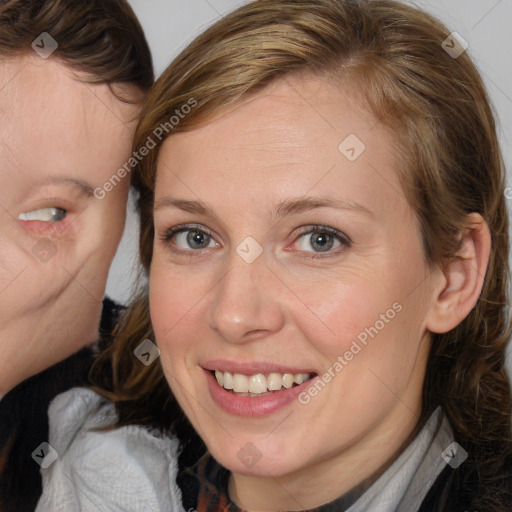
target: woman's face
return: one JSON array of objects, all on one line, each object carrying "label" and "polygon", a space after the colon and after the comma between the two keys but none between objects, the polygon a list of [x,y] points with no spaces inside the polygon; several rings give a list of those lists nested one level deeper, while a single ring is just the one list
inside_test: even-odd
[{"label": "woman's face", "polygon": [[399,182],[392,140],[379,122],[363,112],[349,96],[323,80],[287,79],[275,83],[261,93],[199,129],[170,136],[159,154],[155,198],[155,241],[150,277],[151,317],[166,377],[180,404],[216,459],[238,475],[279,478],[282,483],[291,475],[341,475],[356,479],[379,468],[400,446],[417,423],[429,344],[426,326],[432,301],[440,282],[425,262],[418,224]]},{"label": "woman's face", "polygon": [[72,72],[57,61],[27,56],[0,62],[0,335],[3,356],[0,363],[0,393],[4,393],[19,382],[61,360],[97,338],[102,299],[109,268],[123,230],[129,178],[121,180],[101,200],[94,193],[95,188],[104,186],[129,157],[137,107],[123,103],[116,99],[107,85],[89,85],[72,78]]}]

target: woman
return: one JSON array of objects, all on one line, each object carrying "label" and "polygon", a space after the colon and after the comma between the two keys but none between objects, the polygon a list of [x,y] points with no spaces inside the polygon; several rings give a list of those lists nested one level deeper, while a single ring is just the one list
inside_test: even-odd
[{"label": "woman", "polygon": [[[305,3],[282,0],[257,0],[223,18],[186,48],[157,82],[146,103],[134,147],[165,130],[156,147],[138,167],[135,179],[140,196],[142,263],[149,278],[124,319],[115,344],[95,367],[97,390],[116,405],[103,404],[118,430],[150,427],[177,434],[184,444],[179,480],[185,509],[212,510],[503,511],[512,505],[510,390],[504,366],[509,327],[506,311],[508,222],[503,193],[504,170],[491,109],[482,81],[460,42],[433,17],[396,1],[317,0]],[[102,401],[88,391],[91,408],[75,425],[80,441],[66,446],[61,468],[74,472],[87,463],[88,423],[97,424],[94,408]],[[208,449],[205,453],[177,422],[176,406],[168,387]],[[56,425],[72,393],[53,403]],[[164,467],[164,455],[151,460]]]},{"label": "woman", "polygon": [[[34,510],[41,492],[41,445],[48,441],[48,405],[56,395],[74,386],[87,385],[87,374],[93,359],[93,344],[101,337],[106,343],[118,313],[118,306],[103,298],[109,269],[123,231],[130,177],[110,183],[131,156],[131,144],[142,99],[153,82],[151,56],[142,30],[132,10],[124,0],[93,0],[85,3],[68,0],[0,0],[0,161],[0,333],[2,352],[0,366],[0,434],[0,508],[1,512]],[[109,187],[108,194],[100,187]]]}]

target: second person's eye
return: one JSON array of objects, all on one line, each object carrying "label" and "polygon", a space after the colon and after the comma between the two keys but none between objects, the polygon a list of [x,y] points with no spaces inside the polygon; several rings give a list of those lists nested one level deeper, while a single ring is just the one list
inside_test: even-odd
[{"label": "second person's eye", "polygon": [[44,208],[24,213],[19,214],[18,219],[24,221],[31,221],[54,222],[58,222],[63,220],[66,216],[68,212],[65,209],[52,207],[50,208]]}]

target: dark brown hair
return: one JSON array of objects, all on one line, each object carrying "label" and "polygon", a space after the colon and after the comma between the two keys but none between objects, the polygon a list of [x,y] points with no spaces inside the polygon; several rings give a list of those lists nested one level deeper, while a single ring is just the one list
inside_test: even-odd
[{"label": "dark brown hair", "polygon": [[126,0],[0,0],[0,58],[15,57],[25,53],[33,53],[32,43],[41,33],[46,32],[59,44],[52,56],[61,60],[71,68],[88,75],[87,80],[92,83],[125,83],[135,85],[143,91],[147,91],[154,82],[154,77],[151,54],[141,26]]},{"label": "dark brown hair", "polygon": [[[505,352],[510,333],[507,305],[508,258],[508,219],[504,194],[505,173],[492,108],[481,78],[467,52],[453,59],[441,45],[451,32],[435,18],[417,9],[395,0],[310,0],[304,3],[290,0],[256,0],[220,20],[189,45],[160,77],[148,98],[135,137],[135,147],[141,147],[154,130],[192,97],[198,104],[169,134],[193,129],[213,115],[289,73],[312,73],[352,90],[361,104],[392,132],[398,151],[399,174],[405,193],[419,220],[426,259],[433,268],[457,256],[459,234],[466,228],[469,213],[480,213],[490,228],[493,246],[481,296],[471,313],[451,332],[431,335],[432,346],[424,388],[423,402],[424,418],[441,404],[454,429],[456,439],[470,455],[465,467],[474,473],[477,486],[471,507],[496,512],[502,512],[510,506],[503,492],[503,465],[511,450],[511,401],[509,381],[505,369]],[[145,282],[124,320],[114,347],[98,362],[93,375],[104,395],[116,402],[121,424],[144,423],[169,428],[174,405],[160,364],[144,367],[133,356],[134,348],[146,338],[153,338],[146,286]],[[157,159],[162,140],[134,172],[141,216],[140,253],[145,273],[150,270],[154,232],[152,213]],[[105,380],[105,368],[112,368],[113,382]]]}]

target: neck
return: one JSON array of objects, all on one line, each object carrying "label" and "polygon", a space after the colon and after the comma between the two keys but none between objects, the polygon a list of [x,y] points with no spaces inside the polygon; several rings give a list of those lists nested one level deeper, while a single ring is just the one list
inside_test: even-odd
[{"label": "neck", "polygon": [[339,499],[335,510],[344,510],[351,506],[390,466],[416,434],[421,411],[421,401],[413,412],[399,402],[383,422],[354,445],[343,451],[308,467],[286,475],[259,477],[236,474],[231,475],[228,488],[230,497],[240,508],[250,511],[295,511],[312,509]]}]

